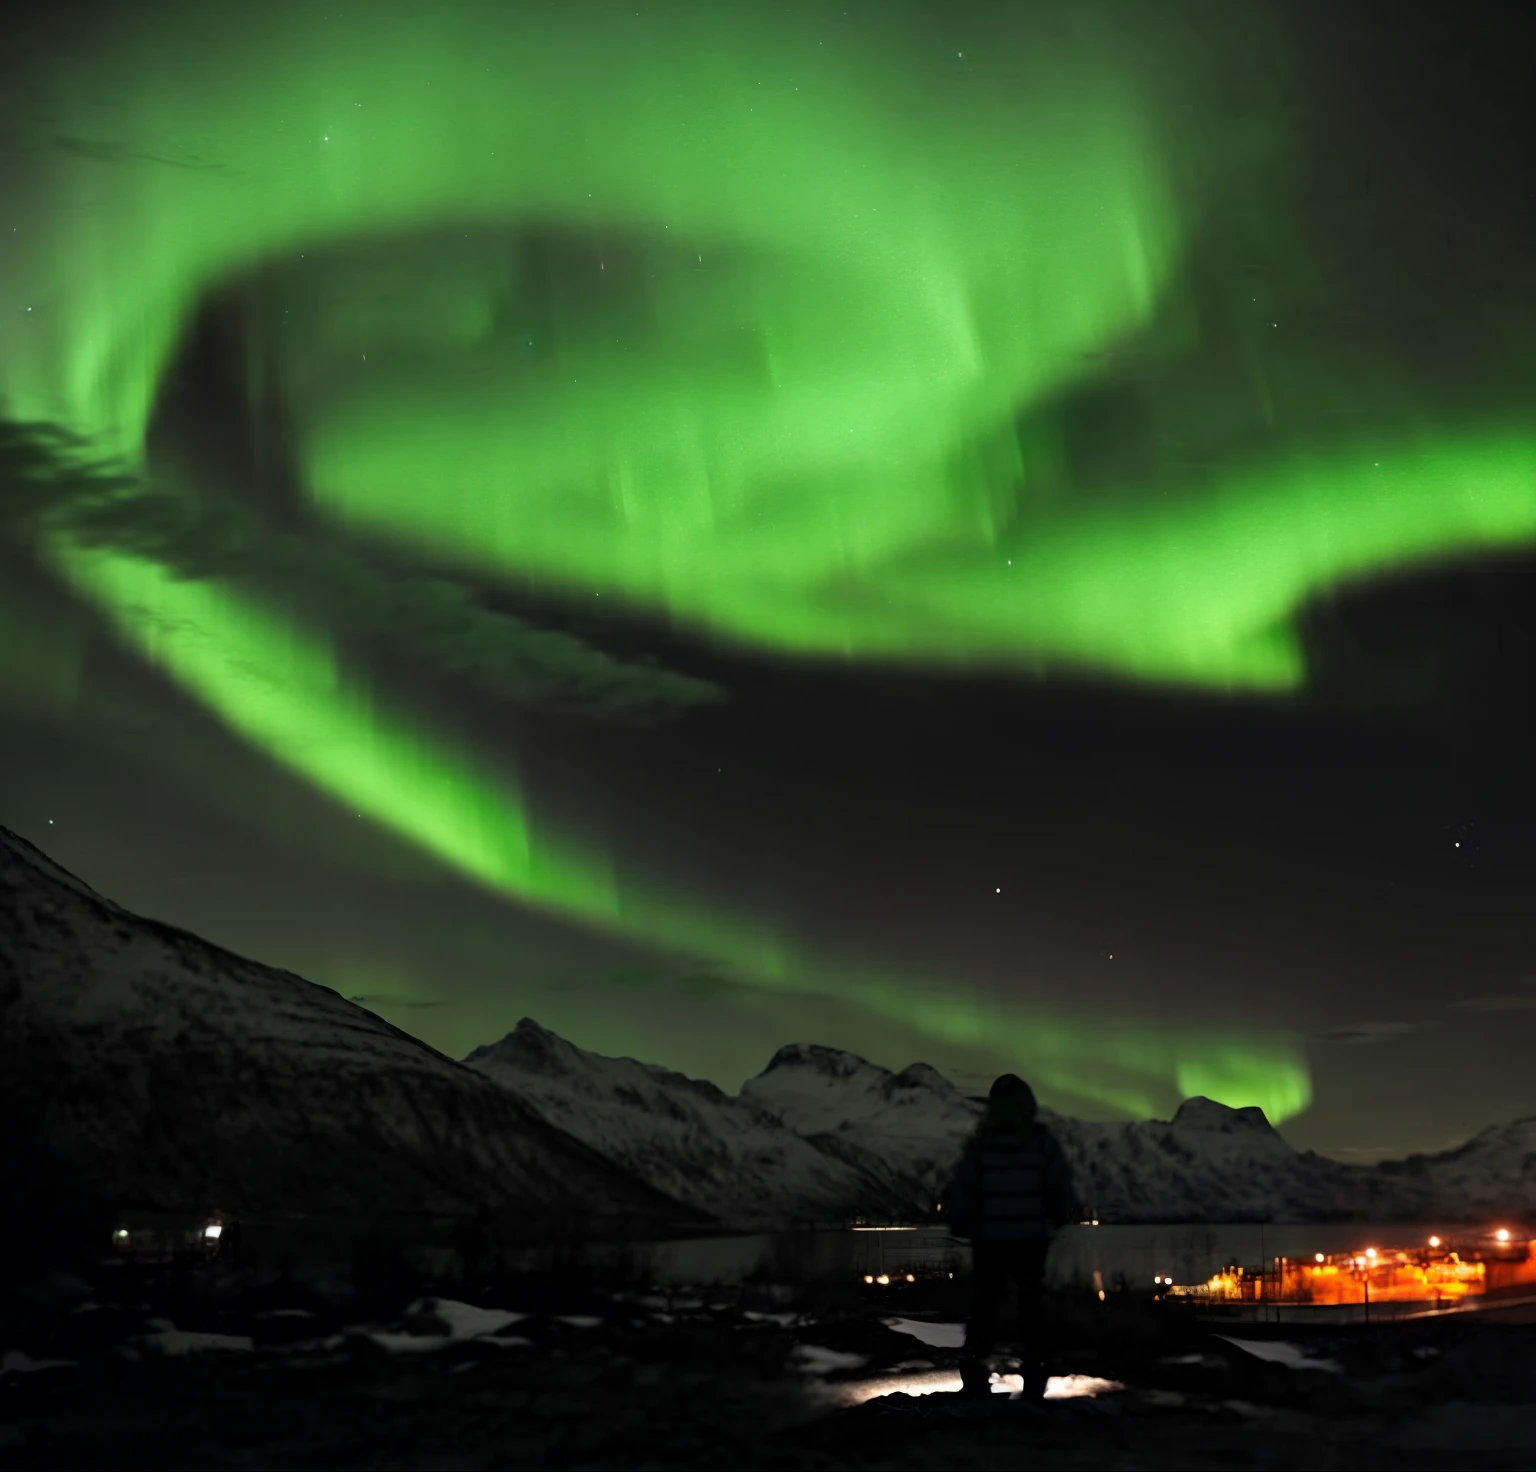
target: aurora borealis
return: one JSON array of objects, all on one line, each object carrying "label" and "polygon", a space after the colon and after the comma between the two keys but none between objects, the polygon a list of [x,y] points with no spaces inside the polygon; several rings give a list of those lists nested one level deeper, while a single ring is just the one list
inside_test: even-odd
[{"label": "aurora borealis", "polygon": [[[1315,706],[1315,609],[1365,584],[1536,545],[1535,320],[1515,290],[1496,311],[1451,306],[1453,338],[1407,334],[1430,271],[1405,244],[1401,271],[1364,263],[1384,228],[1341,226],[1294,181],[1329,174],[1291,92],[1326,110],[1295,39],[1275,16],[1219,25],[1201,7],[1170,7],[1161,24],[1093,6],[151,6],[21,52],[6,113],[0,406],[13,425],[58,426],[76,448],[16,472],[10,556],[44,603],[0,603],[9,707],[48,724],[110,729],[138,699],[235,773],[265,764],[300,815],[282,823],[221,792],[227,816],[317,872],[347,868],[353,844],[305,836],[339,813],[413,856],[390,882],[468,887],[490,929],[538,916],[604,974],[704,975],[711,985],[670,998],[675,1054],[656,1061],[729,1075],[743,1049],[711,1065],[710,1007],[735,1008],[773,1046],[835,1017],[841,1046],[937,1048],[949,1066],[985,1069],[1005,1058],[1067,1106],[1150,1114],[1197,1091],[1293,1117],[1313,1098],[1308,1039],[1322,1002],[1253,1005],[1229,960],[1189,959],[1186,944],[1136,976],[1090,980],[1053,939],[1000,967],[1016,931],[949,909],[942,887],[859,901],[829,920],[829,875],[912,871],[955,838],[930,773],[888,761],[911,828],[876,857],[874,840],[835,807],[856,777],[808,759],[816,775],[781,803],[700,795],[753,719],[753,669],[1071,691],[1086,681],[1192,711],[1216,697],[1293,720]],[[397,981],[349,921],[277,944],[318,981],[453,1005],[459,941],[420,899],[418,943]],[[505,1031],[524,1010],[561,1026],[513,980],[485,981],[468,1020],[401,1012],[395,1019],[445,1048]],[[690,729],[728,753],[712,771],[676,776]],[[143,690],[120,707],[90,686],[106,658]],[[681,735],[605,725],[603,716],[640,706]],[[909,946],[895,938],[903,908],[931,909],[932,934]],[[1379,300],[1361,325],[1336,300],[1370,282]],[[1233,125],[1230,73],[1258,68]]]}]

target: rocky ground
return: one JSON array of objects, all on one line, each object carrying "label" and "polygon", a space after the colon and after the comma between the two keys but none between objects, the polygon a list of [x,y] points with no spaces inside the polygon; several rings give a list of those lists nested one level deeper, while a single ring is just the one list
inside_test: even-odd
[{"label": "rocky ground", "polygon": [[1201,1320],[1144,1298],[1054,1303],[1055,1397],[1033,1407],[1003,1392],[974,1403],[942,1388],[953,1383],[963,1285],[939,1282],[829,1295],[759,1285],[727,1291],[627,1288],[559,1278],[467,1285],[381,1285],[339,1301],[273,1284],[259,1291],[230,1274],[136,1275],[120,1270],[92,1282],[59,1274],[12,1291],[0,1320],[0,1460],[13,1467],[618,1468],[676,1467],[849,1468],[1125,1467],[1514,1468],[1536,1464],[1536,1326],[1515,1313],[1383,1326],[1303,1330]]}]

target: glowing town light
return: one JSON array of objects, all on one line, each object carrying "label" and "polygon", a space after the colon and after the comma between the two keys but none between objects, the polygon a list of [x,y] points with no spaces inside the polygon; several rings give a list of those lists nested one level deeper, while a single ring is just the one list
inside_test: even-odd
[{"label": "glowing town light", "polygon": [[120,1242],[128,1240],[130,1234],[127,1228],[118,1228],[114,1234],[114,1239]]},{"label": "glowing town light", "polygon": [[1377,1250],[1373,1248],[1366,1248],[1366,1257],[1374,1259],[1377,1255]]},{"label": "glowing town light", "polygon": [[1495,1234],[1496,1240],[1502,1243],[1507,1243],[1510,1239],[1510,1233],[1508,1229],[1499,1229]]},{"label": "glowing town light", "polygon": [[873,1284],[875,1280],[873,1275],[865,1275],[863,1281],[867,1284]]},{"label": "glowing town light", "polygon": [[906,1275],[906,1281],[910,1283],[915,1281],[915,1276],[910,1273]]},{"label": "glowing town light", "polygon": [[1428,1240],[1428,1245],[1435,1249],[1441,1246],[1441,1239],[1437,1236],[1431,1236]]},{"label": "glowing town light", "polygon": [[1325,1259],[1323,1253],[1320,1252],[1315,1254],[1315,1261],[1318,1263],[1323,1263]]},{"label": "glowing town light", "polygon": [[221,1224],[215,1223],[210,1223],[204,1229],[204,1239],[210,1242],[214,1242],[218,1240],[222,1233],[222,1228]]},{"label": "glowing town light", "polygon": [[885,1274],[881,1274],[876,1280],[880,1285],[889,1285],[891,1280],[889,1276]]}]

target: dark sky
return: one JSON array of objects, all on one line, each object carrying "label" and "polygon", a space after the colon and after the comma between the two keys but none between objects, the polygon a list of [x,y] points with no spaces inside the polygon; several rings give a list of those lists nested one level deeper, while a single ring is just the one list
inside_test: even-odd
[{"label": "dark sky", "polygon": [[[1151,548],[1148,516],[1209,497],[1269,509],[1245,535],[1291,549],[1357,537],[1370,548],[1314,580],[1287,618],[1303,672],[1285,689],[1139,673],[1134,626],[1105,658],[1066,656],[1043,635],[1011,651],[836,648],[744,635],[724,591],[722,621],[667,615],[633,583],[488,569],[466,554],[326,516],[310,494],[302,418],[330,383],[291,399],[251,383],[319,370],[288,352],[266,318],[301,290],[291,242],[187,285],[166,359],[156,370],[126,499],[107,505],[36,436],[39,421],[96,434],[90,402],[36,365],[89,357],[90,313],[21,345],[43,256],[89,272],[94,240],[129,252],[158,193],[113,237],[116,194],[79,185],[170,145],[130,106],[114,137],[60,77],[96,78],[183,22],[172,5],[147,9],[140,31],[82,44],[39,21],[7,64],[46,78],[7,114],[4,225],[54,238],[45,254],[0,256],[16,320],[0,395],[23,430],[7,432],[7,542],[0,556],[0,818],[120,902],[340,989],[457,1057],[530,1015],[584,1046],[663,1062],[734,1087],[786,1041],[835,1043],[895,1068],[922,1057],[972,1086],[1006,1065],[1034,1073],[1050,1103],[1105,1117],[1134,1094],[1165,1112],[1188,1077],[1226,1077],[1233,1102],[1263,1074],[1309,1077],[1311,1102],[1283,1125],[1292,1142],[1351,1160],[1448,1146],[1485,1124],[1536,1111],[1529,1053],[1536,1023],[1536,785],[1531,774],[1536,568],[1536,416],[1536,176],[1528,6],[1291,7],[1242,21],[1227,6],[1111,11],[1086,41],[1016,26],[1007,9],[922,6],[879,64],[893,68],[937,38],[989,54],[1003,96],[1011,52],[1138,58],[1134,71],[1181,220],[1181,245],[1152,306],[1093,350],[1091,367],[1021,391],[1002,432],[1020,455],[989,555],[1068,545],[1075,526]],[[285,756],[69,577],[48,539],[68,536],[174,568],[187,586],[251,590],[344,653],[347,674],[490,771],[512,770],[536,819],[606,865],[619,900],[565,902],[554,879],[519,896]],[[512,232],[531,283],[515,332],[573,336],[570,283],[597,254],[666,262],[635,220],[605,232],[542,201],[532,224],[513,190],[502,219],[449,230],[441,209],[357,238],[331,221],[303,237],[335,281],[431,253],[451,280],[484,232]],[[815,595],[888,602],[961,555],[934,530],[893,555],[889,582],[816,584]],[[1338,466],[1363,452],[1451,469],[1419,499],[1371,501]],[[1453,526],[1394,551],[1395,530],[1455,496],[1498,501],[1510,530],[1478,539]],[[1069,588],[1101,603],[1121,597],[1112,560]],[[672,904],[722,920],[731,937],[712,949],[698,920],[655,919]],[[239,131],[208,114],[197,169]],[[817,31],[809,9],[783,25],[793,46]],[[762,935],[788,937],[788,963],[763,961]],[[677,47],[688,23],[658,8],[656,26]],[[1278,550],[1231,575],[1251,580],[1292,554]],[[287,191],[281,169],[230,188]]]}]

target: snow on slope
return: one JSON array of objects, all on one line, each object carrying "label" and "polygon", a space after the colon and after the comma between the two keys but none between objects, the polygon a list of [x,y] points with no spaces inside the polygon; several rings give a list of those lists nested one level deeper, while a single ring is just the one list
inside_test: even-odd
[{"label": "snow on slope", "polygon": [[962,1145],[980,1118],[981,1108],[930,1066],[917,1062],[897,1074],[841,1050],[815,1045],[793,1044],[779,1049],[762,1074],[745,1081],[740,1097],[779,1116],[795,1130],[860,1151],[889,1182],[891,1188],[925,1210],[930,1209],[952,1173]]},{"label": "snow on slope", "polygon": [[[467,1060],[530,1099],[555,1123],[675,1196],[716,1211],[737,1226],[864,1215],[913,1219],[932,1210],[982,1109],[928,1065],[915,1064],[897,1074],[844,1051],[812,1045],[785,1046],[734,1100],[716,1088],[652,1065],[590,1054],[526,1020],[503,1042],[477,1051]],[[1409,1215],[1433,1207],[1424,1190],[1370,1168],[1350,1167],[1293,1151],[1256,1109],[1231,1109],[1207,1099],[1192,1099],[1168,1122],[1097,1124],[1044,1113],[1072,1161],[1084,1206],[1104,1220],[1159,1222]]]},{"label": "snow on slope", "polygon": [[1373,1168],[1384,1177],[1400,1184],[1400,1188],[1421,1190],[1427,1199],[1451,1201],[1474,1213],[1493,1214],[1536,1211],[1536,1118],[1527,1118],[1487,1128],[1459,1147],[1433,1155],[1412,1155],[1401,1161],[1385,1162]]},{"label": "snow on slope", "polygon": [[[1172,1122],[1092,1123],[1041,1111],[1073,1164],[1078,1193],[1086,1210],[1107,1221],[1239,1220],[1279,1215],[1326,1216],[1354,1210],[1348,1201],[1368,1186],[1368,1173],[1294,1152],[1257,1109],[1234,1110],[1204,1098],[1185,1101]],[[913,1065],[897,1074],[836,1049],[796,1045],[780,1049],[763,1073],[743,1084],[742,1096],[776,1112],[797,1129],[829,1132],[864,1147],[935,1201],[954,1168],[962,1145],[983,1110],[927,1065]]]},{"label": "snow on slope", "polygon": [[833,1221],[856,1215],[901,1216],[911,1204],[887,1182],[870,1174],[853,1151],[825,1150],[749,1100],[731,1097],[712,1084],[633,1059],[604,1057],[581,1049],[525,1018],[502,1041],[474,1050],[464,1063],[514,1090],[553,1123],[662,1190],[740,1227],[777,1225],[792,1221]]},{"label": "snow on slope", "polygon": [[[1454,1151],[1373,1166],[1350,1166],[1292,1148],[1256,1108],[1235,1109],[1198,1097],[1182,1104],[1171,1121],[1096,1123],[1041,1111],[1071,1160],[1083,1206],[1104,1221],[1149,1222],[1451,1217],[1536,1209],[1536,1119],[1489,1129]],[[935,1201],[982,1110],[933,1069],[916,1063],[897,1074],[837,1049],[794,1044],[778,1051],[763,1073],[744,1083],[741,1097],[777,1114],[796,1130],[846,1142],[885,1168],[893,1189]]]},{"label": "snow on slope", "polygon": [[1233,1109],[1205,1098],[1185,1100],[1170,1122],[1095,1123],[1054,1116],[1049,1120],[1073,1163],[1080,1198],[1097,1218],[1118,1221],[1227,1221],[1328,1218],[1343,1215],[1399,1215],[1404,1206],[1395,1199],[1373,1199],[1370,1172],[1294,1151],[1257,1108]]},{"label": "snow on slope", "polygon": [[516,1097],[326,988],[234,955],[178,929],[135,916],[97,894],[16,835],[0,827],[0,1112],[8,1137],[0,1146],[8,1172],[63,1171],[109,1201],[171,1209],[221,1207],[250,1214],[313,1212],[457,1212],[482,1203],[505,1208],[520,1225],[619,1218],[636,1224],[696,1222],[697,1215],[553,1126]]}]

